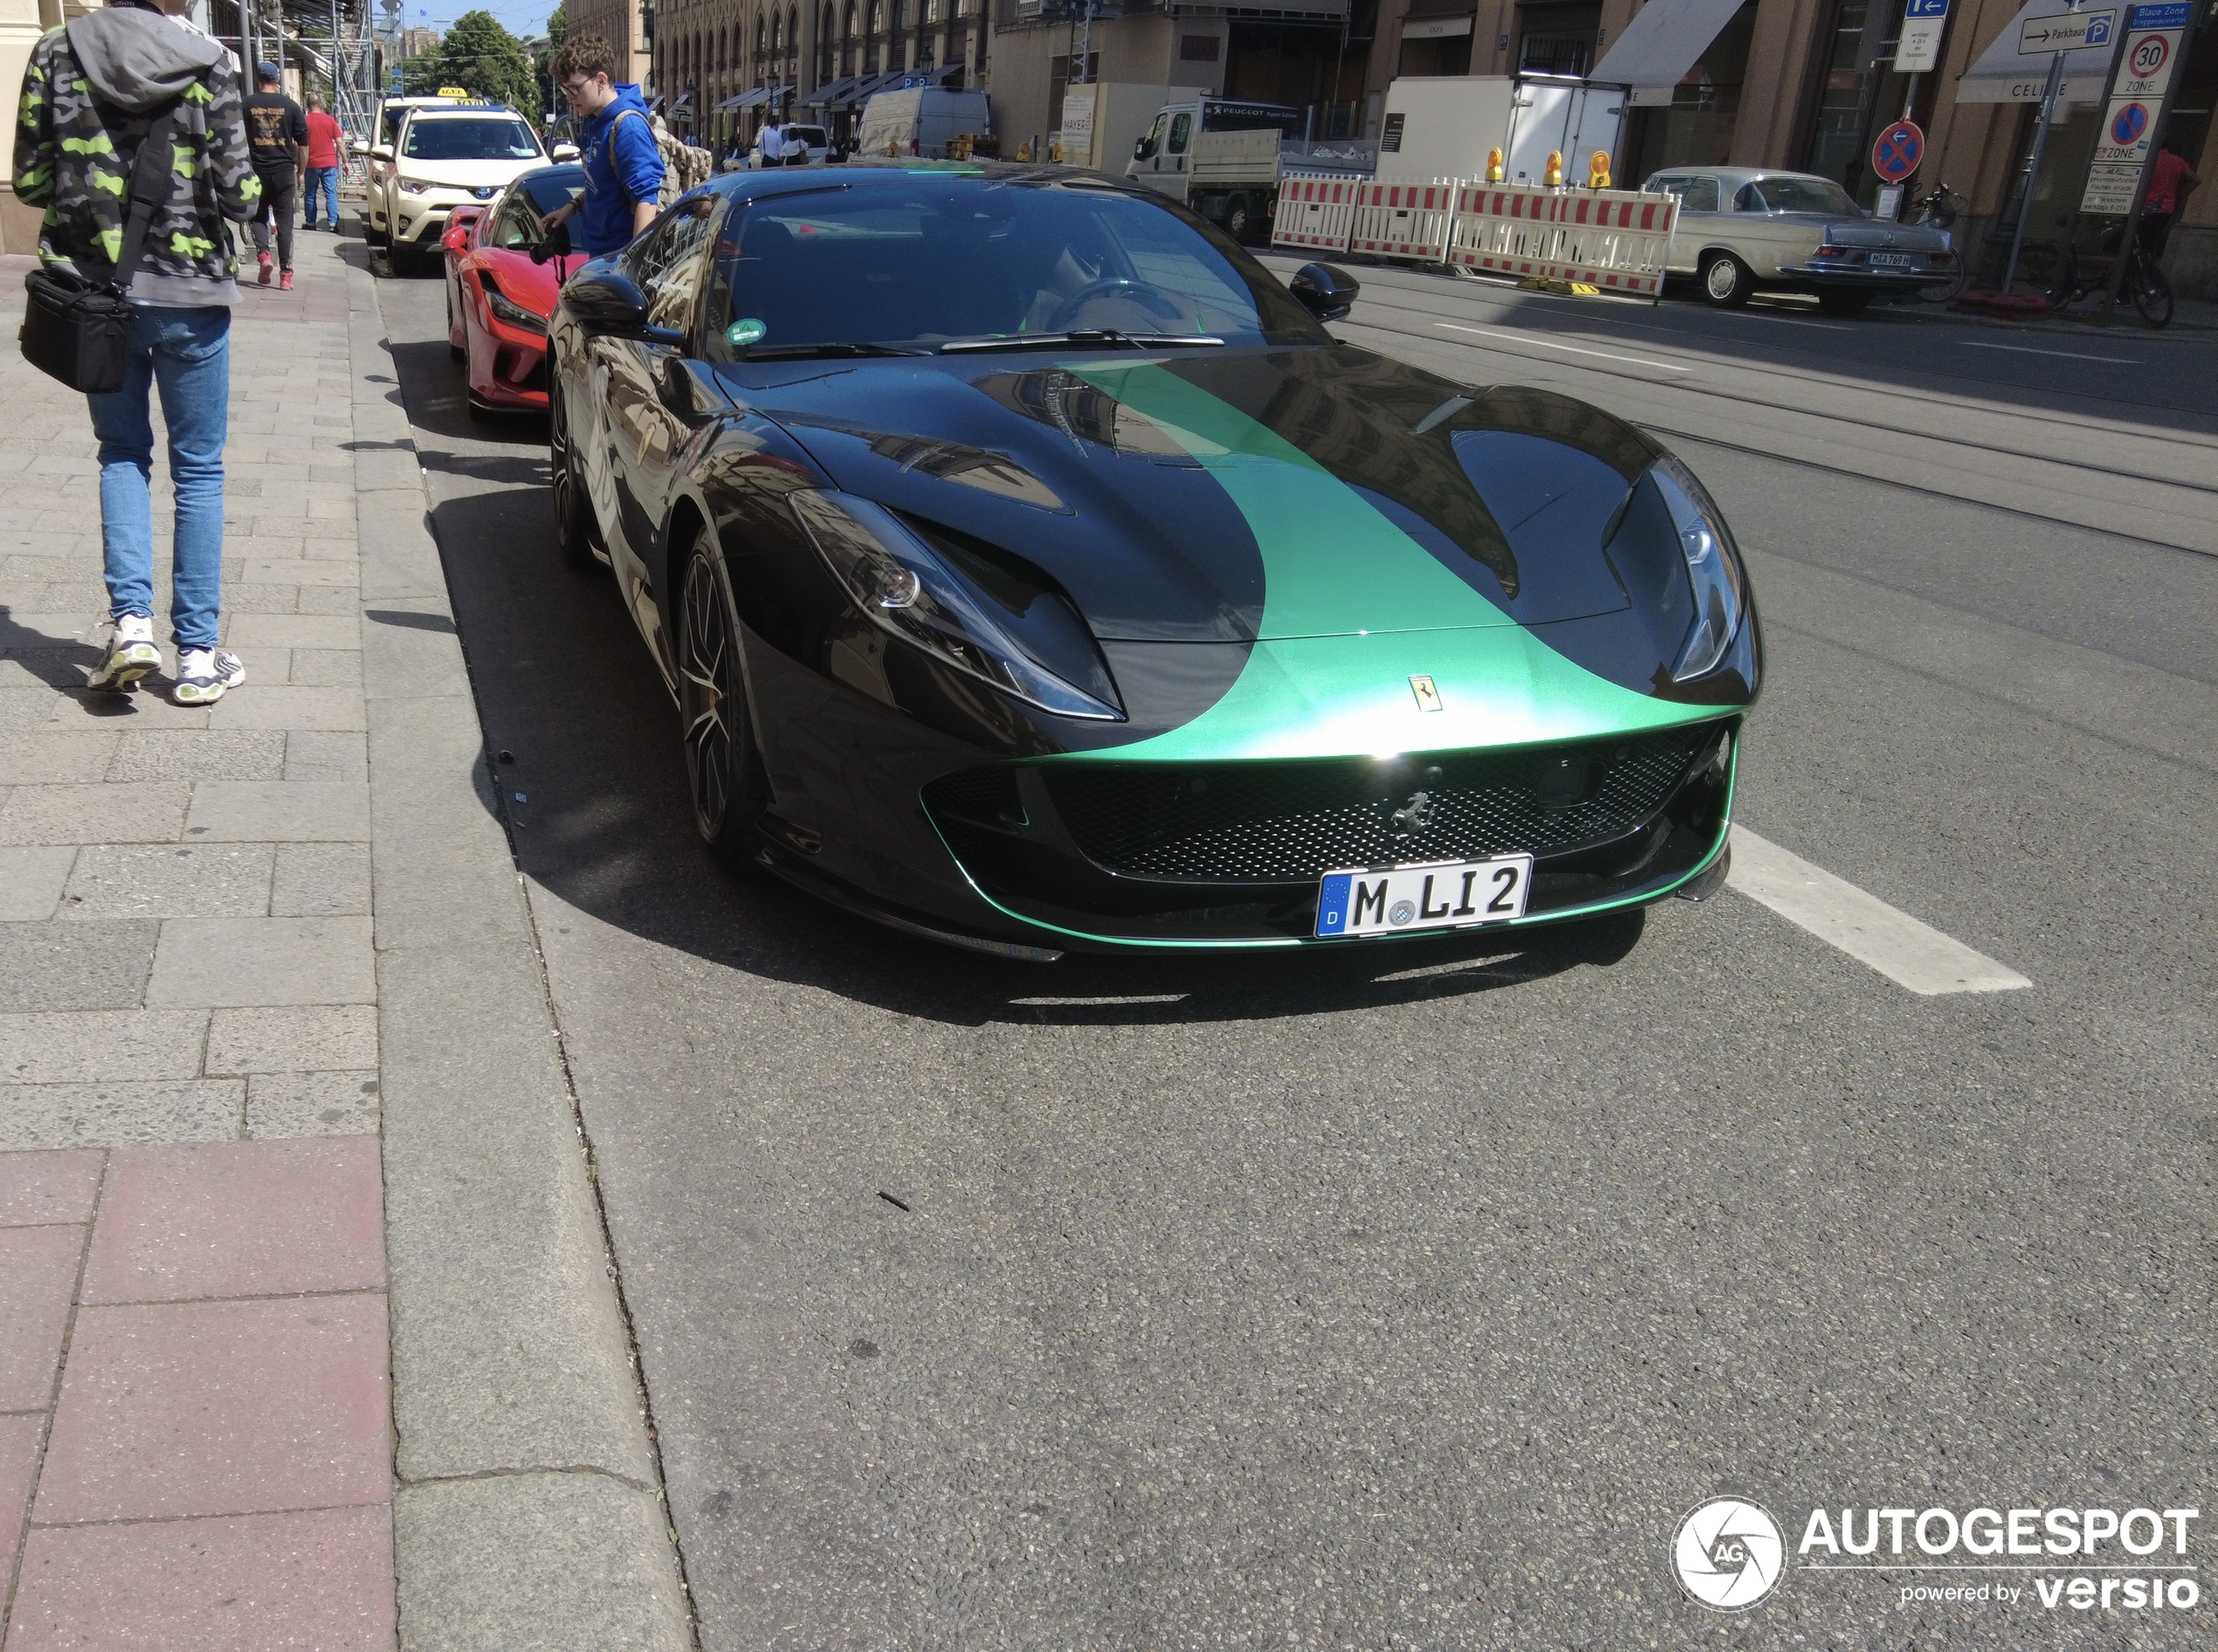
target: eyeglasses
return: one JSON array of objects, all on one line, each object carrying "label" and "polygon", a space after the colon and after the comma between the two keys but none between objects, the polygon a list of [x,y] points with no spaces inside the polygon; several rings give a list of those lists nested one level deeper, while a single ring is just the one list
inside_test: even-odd
[{"label": "eyeglasses", "polygon": [[583,96],[598,76],[582,78],[575,81],[565,81],[561,83],[561,89],[568,99],[575,100]]}]

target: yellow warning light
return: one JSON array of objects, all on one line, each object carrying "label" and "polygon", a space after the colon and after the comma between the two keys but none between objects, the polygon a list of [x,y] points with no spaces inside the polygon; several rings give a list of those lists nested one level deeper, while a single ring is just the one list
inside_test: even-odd
[{"label": "yellow warning light", "polygon": [[1505,177],[1505,158],[1503,150],[1498,147],[1490,150],[1485,175],[1486,181],[1491,183],[1503,182]]},{"label": "yellow warning light", "polygon": [[1588,187],[1597,190],[1608,189],[1610,184],[1609,156],[1605,151],[1595,151],[1590,155]]},{"label": "yellow warning light", "polygon": [[1562,182],[1562,156],[1560,151],[1551,151],[1547,158],[1544,177],[1545,183],[1548,188],[1560,187]]}]

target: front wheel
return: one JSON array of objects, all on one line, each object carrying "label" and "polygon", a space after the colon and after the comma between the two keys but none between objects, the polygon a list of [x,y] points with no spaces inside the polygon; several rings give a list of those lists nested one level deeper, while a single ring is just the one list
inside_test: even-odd
[{"label": "front wheel", "polygon": [[1227,203],[1222,224],[1226,232],[1235,242],[1243,245],[1248,244],[1253,224],[1253,217],[1249,199],[1243,195],[1236,195]]},{"label": "front wheel", "polygon": [[550,352],[548,362],[551,492],[554,517],[556,547],[563,562],[575,572],[589,573],[599,568],[600,560],[594,552],[587,516],[589,509],[582,478],[577,474],[577,461],[566,403],[555,362]]},{"label": "front wheel", "polygon": [[770,805],[769,788],[749,716],[739,641],[740,629],[727,565],[713,530],[704,526],[697,533],[685,572],[679,647],[679,693],[685,755],[695,823],[703,841],[720,864],[734,871],[752,870],[755,823]]},{"label": "front wheel", "polygon": [[1704,296],[1712,306],[1721,308],[1738,308],[1746,305],[1753,293],[1753,278],[1746,265],[1731,253],[1721,252],[1712,255],[1701,267],[1701,282]]},{"label": "front wheel", "polygon": [[2173,295],[2166,278],[2154,259],[2137,245],[2127,265],[2127,293],[2135,308],[2153,327],[2163,328],[2173,320],[2174,310]]}]

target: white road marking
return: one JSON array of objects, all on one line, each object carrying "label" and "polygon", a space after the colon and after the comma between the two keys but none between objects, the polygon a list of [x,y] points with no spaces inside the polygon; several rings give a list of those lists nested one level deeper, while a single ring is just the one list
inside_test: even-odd
[{"label": "white road marking", "polygon": [[1964,347],[2115,364],[2140,365],[2138,358],[2121,358],[2110,356],[1972,341],[1960,341]]},{"label": "white road marking", "polygon": [[1608,359],[1675,372],[1692,372],[1692,368],[1642,358],[1560,343],[1528,334],[1439,321],[1436,325],[1443,328],[1501,339],[1513,342],[1526,343],[1566,352]]},{"label": "white road marking", "polygon": [[2033,984],[2025,977],[1735,823],[1730,835],[1732,859],[1728,885],[1913,993],[1925,995],[2019,989]]}]

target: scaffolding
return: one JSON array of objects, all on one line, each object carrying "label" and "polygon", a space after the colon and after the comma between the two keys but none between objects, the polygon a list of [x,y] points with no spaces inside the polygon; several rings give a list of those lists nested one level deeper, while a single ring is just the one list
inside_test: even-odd
[{"label": "scaffolding", "polygon": [[251,86],[255,65],[271,61],[297,73],[303,86],[327,90],[330,110],[350,141],[371,140],[384,65],[398,57],[372,20],[370,0],[200,0],[194,19],[206,32],[237,53],[243,86]]}]

